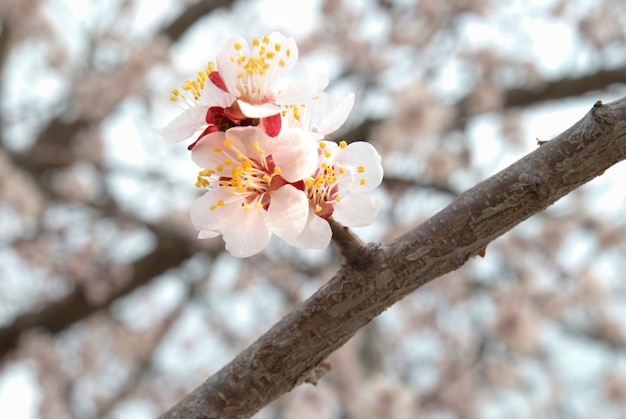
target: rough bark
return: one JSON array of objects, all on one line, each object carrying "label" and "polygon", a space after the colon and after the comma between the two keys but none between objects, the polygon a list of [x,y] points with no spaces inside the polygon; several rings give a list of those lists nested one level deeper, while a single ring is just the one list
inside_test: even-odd
[{"label": "rough bark", "polygon": [[[604,106],[600,101],[575,125],[507,168],[463,193],[448,206],[421,225],[388,244],[371,243],[363,247],[359,242],[348,244],[349,234],[333,225],[333,231],[340,236],[342,250],[349,258],[332,279],[235,358],[162,416],[162,418],[242,418],[250,416],[276,398],[308,379],[322,361],[351,338],[357,331],[394,303],[426,283],[461,266],[474,255],[483,254],[489,243],[521,222],[544,209],[574,189],[600,175],[608,168],[626,157],[626,97]],[[361,248],[360,258],[353,257],[355,248]]]}]

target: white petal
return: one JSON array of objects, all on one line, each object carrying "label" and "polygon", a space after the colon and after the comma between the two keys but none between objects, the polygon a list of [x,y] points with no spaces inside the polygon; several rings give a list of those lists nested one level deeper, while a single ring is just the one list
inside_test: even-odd
[{"label": "white petal", "polygon": [[223,237],[226,244],[226,248],[233,256],[241,258],[248,257],[260,252],[266,247],[271,236],[271,231],[267,223],[267,214],[265,210],[261,208],[253,207],[247,210],[240,206],[231,209],[231,213],[226,221],[226,225],[223,233]]},{"label": "white petal", "polygon": [[325,89],[328,84],[328,78],[323,75],[314,75],[308,77],[305,79],[293,81],[286,85],[276,97],[276,103],[283,104],[297,104],[308,101]]},{"label": "white petal", "polygon": [[185,140],[191,136],[201,127],[207,125],[206,120],[206,114],[209,107],[203,106],[194,106],[186,110],[169,123],[162,131],[162,134],[165,141],[172,143],[179,142]]},{"label": "white petal", "polygon": [[191,153],[192,160],[200,167],[213,169],[218,165],[224,163],[224,155],[215,151],[215,147],[224,148],[223,144],[225,136],[224,132],[214,132],[202,137],[194,146]]},{"label": "white petal", "polygon": [[286,37],[279,32],[273,32],[268,35],[267,49],[274,51],[276,53],[273,59],[270,60],[269,76],[275,81],[282,77],[291,71],[298,59],[298,51],[295,39]]},{"label": "white petal", "polygon": [[271,193],[271,198],[270,205],[268,209],[268,222],[273,232],[279,237],[288,236],[293,236],[300,233],[304,228],[307,220],[309,209],[308,199],[303,191],[297,189],[291,185],[286,185]]},{"label": "white petal", "polygon": [[235,96],[230,93],[223,90],[212,83],[210,79],[207,79],[204,88],[198,101],[199,104],[204,105],[210,107],[220,107],[225,108],[231,106],[236,100]]},{"label": "white petal", "polygon": [[212,211],[210,208],[215,205],[219,199],[228,199],[232,197],[224,188],[215,188],[208,191],[202,196],[196,199],[192,205],[190,211],[190,215],[192,223],[197,230],[204,230],[212,232],[222,232],[224,229],[224,220],[230,216],[232,204],[218,207]]},{"label": "white petal", "polygon": [[270,103],[266,103],[258,105],[253,105],[241,100],[237,100],[238,104],[241,110],[244,115],[250,118],[262,118],[278,114],[281,112],[281,107]]},{"label": "white petal", "polygon": [[250,50],[248,44],[242,37],[237,36],[229,39],[221,49],[216,58],[217,67],[221,77],[229,92],[235,96],[240,96],[240,92],[237,90],[238,76],[240,70],[240,66],[237,62],[238,58],[242,56],[250,56]]},{"label": "white petal", "polygon": [[222,233],[211,231],[205,230],[201,230],[198,234],[197,238],[200,239],[202,239],[213,238],[218,236]]},{"label": "white petal", "polygon": [[332,237],[332,231],[327,221],[315,215],[314,210],[309,210],[309,213],[306,224],[302,232],[296,236],[285,236],[281,237],[284,241],[293,246],[300,248],[305,248],[320,249],[328,246]]},{"label": "white petal", "polygon": [[[355,142],[350,144],[344,149],[342,149],[337,157],[336,165],[345,167],[346,172],[340,176],[339,182],[341,186],[347,188],[351,191],[361,193],[366,193],[371,191],[381,184],[383,176],[383,170],[380,156],[372,145],[366,142]],[[362,166],[364,168],[363,172],[359,173],[358,168]],[[351,170],[346,169],[351,168]]]},{"label": "white petal", "polygon": [[317,124],[317,132],[323,135],[327,135],[335,131],[344,124],[350,113],[354,105],[355,95],[351,92],[338,104],[329,109]]},{"label": "white petal", "polygon": [[381,199],[371,196],[351,193],[334,204],[333,218],[344,225],[351,227],[358,227],[368,225],[372,223],[383,203]]},{"label": "white petal", "polygon": [[277,167],[281,168],[281,176],[289,182],[295,182],[303,179],[311,175],[317,167],[318,161],[317,141],[306,131],[299,128],[288,128],[273,140],[273,145],[272,156]]}]

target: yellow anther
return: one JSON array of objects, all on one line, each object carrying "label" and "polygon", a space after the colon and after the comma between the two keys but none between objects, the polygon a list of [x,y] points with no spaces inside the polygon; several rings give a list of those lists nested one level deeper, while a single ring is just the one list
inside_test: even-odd
[{"label": "yellow anther", "polygon": [[319,143],[319,148],[322,149],[324,149],[326,146],[326,144],[322,142]]},{"label": "yellow anther", "polygon": [[230,140],[226,139],[224,141],[224,146],[228,148],[232,147],[232,142]]},{"label": "yellow anther", "polygon": [[314,210],[315,213],[318,213],[322,211],[322,207],[319,205],[317,205]]},{"label": "yellow anther", "polygon": [[365,178],[361,178],[359,182],[361,184],[359,185],[364,185],[366,184],[366,180]]},{"label": "yellow anther", "polygon": [[365,167],[361,165],[362,166],[358,166],[357,168],[357,172],[359,173],[363,173],[365,171]]},{"label": "yellow anther", "polygon": [[347,147],[347,145],[346,141],[342,141],[344,140],[340,141],[339,145],[341,149],[342,148],[343,149]]},{"label": "yellow anther", "polygon": [[280,167],[275,167],[274,170],[274,174],[276,175],[280,175],[282,171],[281,171]]},{"label": "yellow anther", "polygon": [[235,42],[234,47],[236,51],[240,51],[242,49],[242,45],[240,43],[236,43]]},{"label": "yellow anther", "polygon": [[277,42],[274,46],[274,48],[276,52],[280,51],[281,47],[282,46],[278,43]]},{"label": "yellow anther", "polygon": [[223,152],[221,151],[223,150],[219,147],[214,147],[214,152],[219,153]]},{"label": "yellow anther", "polygon": [[339,167],[339,172],[340,174],[344,174],[345,173],[345,169],[343,167]]}]

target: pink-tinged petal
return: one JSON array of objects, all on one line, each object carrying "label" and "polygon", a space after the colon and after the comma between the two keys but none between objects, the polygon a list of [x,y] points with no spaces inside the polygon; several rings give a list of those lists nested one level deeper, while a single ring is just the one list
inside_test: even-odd
[{"label": "pink-tinged petal", "polygon": [[229,207],[234,204],[219,206],[211,211],[212,206],[216,205],[219,199],[227,199],[233,197],[223,188],[215,188],[208,191],[203,195],[195,200],[190,209],[190,215],[192,223],[197,230],[218,233],[223,232],[223,221],[231,212]]},{"label": "pink-tinged petal", "polygon": [[250,50],[246,40],[241,37],[237,36],[229,39],[225,44],[216,57],[216,63],[220,74],[229,92],[235,96],[240,96],[237,86],[241,67],[238,63],[238,59],[243,56],[250,56]]},{"label": "pink-tinged petal", "polygon": [[330,226],[327,221],[315,215],[314,210],[309,210],[307,221],[303,230],[300,234],[293,236],[286,235],[281,237],[285,242],[295,247],[302,248],[307,248],[320,249],[328,246],[332,237],[332,232]]},{"label": "pink-tinged petal", "polygon": [[279,136],[272,140],[273,149],[272,154],[276,166],[280,168],[282,177],[290,182],[296,182],[310,176],[317,169],[318,159],[317,142],[308,132],[298,128],[289,128],[281,133]]},{"label": "pink-tinged petal", "polygon": [[280,106],[269,103],[265,103],[256,105],[250,104],[242,100],[238,100],[237,102],[243,114],[249,118],[262,118],[280,114],[281,110]]},{"label": "pink-tinged petal", "polygon": [[[372,145],[366,142],[355,142],[350,144],[339,152],[335,165],[340,167],[344,167],[345,173],[340,176],[339,182],[341,186],[358,193],[365,193],[370,192],[380,185],[383,177],[383,169],[381,163],[381,157]],[[346,169],[351,168],[351,170]]]},{"label": "pink-tinged petal", "polygon": [[224,145],[225,133],[221,132],[213,132],[199,139],[195,144],[191,152],[192,159],[199,167],[212,169],[219,165],[223,164],[225,158],[223,154],[215,151],[217,149],[223,149]]},{"label": "pink-tinged petal", "polygon": [[[326,104],[319,103],[316,107],[316,111],[319,112],[318,107],[324,106],[326,111],[317,124],[317,132],[325,136],[335,131],[343,125],[348,117],[354,105],[355,95],[351,92],[338,104],[332,103],[324,103]],[[323,95],[324,99],[329,95]]]},{"label": "pink-tinged petal", "polygon": [[203,106],[194,106],[186,110],[169,123],[162,131],[162,135],[165,141],[172,143],[180,142],[185,140],[192,136],[198,129],[206,125],[205,117],[209,107]]},{"label": "pink-tinged petal", "polygon": [[278,237],[298,235],[304,228],[307,220],[309,209],[309,205],[308,200],[303,191],[297,189],[291,185],[285,185],[278,190],[271,192],[271,198],[270,205],[267,211],[269,225],[272,230]]},{"label": "pink-tinged petal", "polygon": [[257,207],[253,207],[246,210],[242,206],[232,207],[228,218],[225,221],[223,236],[226,246],[226,250],[236,257],[243,258],[251,256],[263,250],[267,245],[271,236],[271,231],[267,223],[267,215],[265,210]]},{"label": "pink-tinged petal", "polygon": [[231,106],[235,102],[236,98],[235,96],[228,92],[223,90],[214,84],[211,80],[206,80],[204,88],[198,101],[199,104],[204,105],[210,107],[216,107],[225,108]]},{"label": "pink-tinged petal", "polygon": [[323,75],[313,75],[301,80],[292,81],[283,88],[276,97],[276,103],[288,105],[289,104],[297,104],[308,101],[321,92],[328,86],[328,78]]},{"label": "pink-tinged petal", "polygon": [[[272,146],[271,142],[272,138],[267,135],[263,130],[252,126],[247,126],[245,127],[233,127],[226,131],[226,137],[232,144],[231,149],[240,151],[244,157],[257,158],[260,149],[265,150],[265,156],[269,155],[271,152],[270,150]],[[255,148],[255,143],[258,143],[258,148]]]},{"label": "pink-tinged petal", "polygon": [[363,195],[355,193],[350,193],[334,204],[335,210],[332,217],[345,226],[354,227],[366,226],[372,223],[383,203],[382,199],[368,195]]}]

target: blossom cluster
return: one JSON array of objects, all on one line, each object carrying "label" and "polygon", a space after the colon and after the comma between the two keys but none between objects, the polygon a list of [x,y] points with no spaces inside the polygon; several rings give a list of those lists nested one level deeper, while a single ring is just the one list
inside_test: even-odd
[{"label": "blossom cluster", "polygon": [[284,76],[292,70],[298,58],[298,51],[294,40],[275,32],[253,41],[250,46],[241,36],[229,39],[217,56],[194,80],[187,80],[181,90],[175,89],[170,99],[183,105],[184,111],[160,131],[166,142],[178,142],[192,139],[190,146],[192,160],[201,168],[195,185],[208,190],[192,204],[191,219],[201,238],[222,236],[227,250],[235,257],[247,257],[264,250],[273,234],[291,245],[302,248],[324,248],[330,243],[332,232],[327,220],[331,217],[344,225],[352,227],[368,225],[372,222],[382,204],[381,200],[367,194],[380,184],[383,174],[380,157],[372,145],[366,142],[340,143],[324,140],[325,136],[337,130],[346,120],[354,104],[353,93],[339,102],[323,91],[329,82],[325,76],[312,76],[298,81],[284,82]]}]

